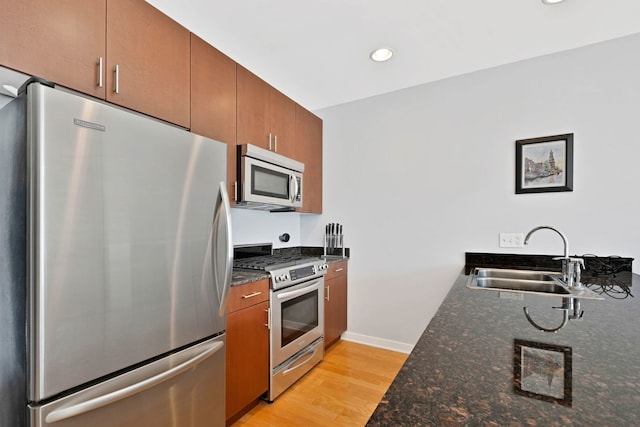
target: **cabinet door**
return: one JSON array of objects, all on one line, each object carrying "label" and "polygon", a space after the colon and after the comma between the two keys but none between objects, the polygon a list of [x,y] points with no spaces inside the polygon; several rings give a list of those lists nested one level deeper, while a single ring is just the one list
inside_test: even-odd
[{"label": "cabinet door", "polygon": [[[143,0],[107,0],[107,90],[106,99],[111,102],[189,128],[190,124],[190,32]],[[119,70],[116,76],[116,66]]]},{"label": "cabinet door", "polygon": [[270,116],[270,91],[271,87],[261,79],[240,65],[237,65],[237,144],[252,144],[267,149],[271,149],[269,142]]},{"label": "cabinet door", "polygon": [[347,259],[342,261],[330,263],[328,270],[325,276],[325,349],[336,342],[347,328]]},{"label": "cabinet door", "polygon": [[318,214],[322,213],[322,194],[323,190],[322,181],[323,166],[322,143],[322,120],[296,103],[295,124],[296,158],[305,164],[303,187],[303,206],[297,211],[308,213],[314,213]]},{"label": "cabinet door", "polygon": [[227,421],[268,390],[269,370],[269,332],[267,327],[269,302],[267,301],[228,314],[227,319],[226,400],[226,415]]},{"label": "cabinet door", "polygon": [[347,330],[347,276],[344,275],[325,281],[325,349],[338,340],[343,332]]},{"label": "cabinet door", "polygon": [[27,74],[34,75],[50,80],[56,83],[93,96],[104,98],[105,94],[104,73],[101,87],[99,79],[101,70],[98,65],[102,62],[104,72],[105,45],[106,0],[62,0],[54,2],[42,0],[9,0],[4,2],[0,14],[0,64]]},{"label": "cabinet door", "polygon": [[236,63],[231,59],[195,35],[191,33],[191,131],[197,134],[202,135],[227,144],[228,148],[227,176],[228,190],[231,204],[235,204],[236,160]]},{"label": "cabinet door", "polygon": [[274,88],[270,89],[270,131],[273,141],[272,150],[282,155],[292,158],[296,158],[296,154],[295,149],[296,145],[295,136],[295,118],[296,106],[295,102]]}]

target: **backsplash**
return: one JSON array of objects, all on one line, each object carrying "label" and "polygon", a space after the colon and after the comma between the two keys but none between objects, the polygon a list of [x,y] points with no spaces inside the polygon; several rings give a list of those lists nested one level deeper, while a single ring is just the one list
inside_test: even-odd
[{"label": "backsplash", "polygon": [[[556,256],[546,255],[512,254],[465,252],[465,274],[468,274],[475,267],[514,268],[521,269],[544,270],[561,271],[561,261],[556,259]],[[584,259],[585,263],[585,267],[584,271],[594,275],[607,275],[632,271],[632,264],[633,258],[613,256],[601,257],[589,254],[585,255],[574,255]]]},{"label": "backsplash", "polygon": [[[262,211],[256,211],[245,209],[231,208],[232,228],[232,237],[234,245],[272,243],[274,248],[289,247],[295,247],[300,246],[300,215],[295,213],[274,213]],[[290,234],[290,238],[288,242],[281,242],[278,237],[284,233]]]}]

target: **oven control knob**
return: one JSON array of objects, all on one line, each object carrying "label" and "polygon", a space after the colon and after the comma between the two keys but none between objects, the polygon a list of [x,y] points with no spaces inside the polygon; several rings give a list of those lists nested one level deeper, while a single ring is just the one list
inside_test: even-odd
[{"label": "oven control knob", "polygon": [[324,271],[328,269],[328,264],[321,264],[317,266],[319,271]]}]

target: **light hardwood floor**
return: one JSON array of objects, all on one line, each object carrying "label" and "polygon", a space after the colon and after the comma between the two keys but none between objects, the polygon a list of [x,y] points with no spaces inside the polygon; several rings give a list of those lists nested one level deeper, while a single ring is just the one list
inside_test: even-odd
[{"label": "light hardwood floor", "polygon": [[272,404],[261,402],[232,426],[245,426],[251,427],[272,426],[284,427],[291,426],[364,426],[404,362],[409,355],[346,341],[340,341],[328,349],[323,361],[275,400]]}]

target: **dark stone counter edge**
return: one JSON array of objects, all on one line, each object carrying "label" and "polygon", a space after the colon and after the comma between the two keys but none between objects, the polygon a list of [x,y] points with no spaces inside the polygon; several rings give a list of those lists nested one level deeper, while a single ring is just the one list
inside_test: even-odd
[{"label": "dark stone counter edge", "polygon": [[[557,259],[558,255],[503,254],[493,253],[465,252],[465,265],[464,274],[467,275],[476,267],[521,269],[561,271],[562,261]],[[601,257],[589,254],[583,255],[572,255],[572,257],[583,258],[585,263],[584,271],[595,276],[600,275],[609,275],[617,273],[632,271],[632,266],[633,258],[614,256]]]}]

